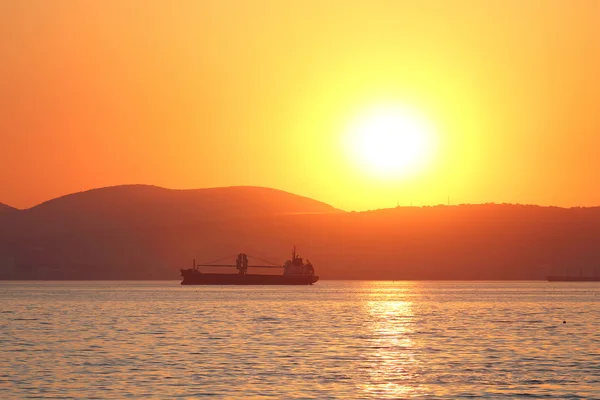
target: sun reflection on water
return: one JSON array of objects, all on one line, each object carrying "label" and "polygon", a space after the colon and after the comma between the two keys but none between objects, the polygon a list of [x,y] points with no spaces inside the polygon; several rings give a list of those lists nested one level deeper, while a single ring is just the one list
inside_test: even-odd
[{"label": "sun reflection on water", "polygon": [[404,398],[422,394],[415,383],[420,373],[420,362],[416,351],[415,332],[414,298],[419,292],[418,283],[406,282],[399,283],[385,282],[370,282],[365,284],[369,286],[365,299],[366,314],[368,318],[366,326],[368,348],[365,355],[368,366],[367,372],[369,377],[362,389],[370,396],[381,398]]}]

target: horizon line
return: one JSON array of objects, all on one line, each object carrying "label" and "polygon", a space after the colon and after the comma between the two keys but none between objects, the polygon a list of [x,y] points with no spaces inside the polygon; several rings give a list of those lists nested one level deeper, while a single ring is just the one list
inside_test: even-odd
[{"label": "horizon line", "polygon": [[411,205],[402,205],[397,202],[395,206],[359,210],[353,209],[346,209],[342,207],[337,207],[326,202],[314,198],[280,189],[266,186],[254,185],[235,185],[187,188],[173,188],[161,186],[153,184],[135,183],[125,183],[91,188],[67,193],[45,200],[30,207],[22,208],[17,207],[4,203],[0,200],[0,204],[16,211],[24,211],[32,209],[49,202],[63,198],[89,192],[100,190],[116,188],[137,187],[144,187],[160,189],[170,191],[192,191],[218,189],[245,188],[255,188],[272,190],[285,193],[319,202],[338,210],[349,213],[356,213],[377,211],[404,208],[413,208],[452,207],[468,206],[499,205],[540,207],[542,208],[577,209],[598,208],[600,205],[583,206],[579,205],[573,206],[560,206],[549,204],[523,203],[518,203],[502,202],[498,203],[494,202],[470,203],[444,204],[446,203]]}]

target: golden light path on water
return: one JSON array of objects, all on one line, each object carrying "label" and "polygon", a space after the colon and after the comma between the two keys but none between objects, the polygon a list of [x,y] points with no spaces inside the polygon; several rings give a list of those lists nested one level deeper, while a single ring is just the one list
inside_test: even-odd
[{"label": "golden light path on water", "polygon": [[388,398],[406,398],[418,394],[418,388],[411,384],[406,384],[416,377],[419,362],[414,353],[413,332],[414,317],[412,307],[412,301],[405,300],[408,292],[413,292],[416,285],[411,284],[390,290],[385,288],[390,286],[385,282],[373,282],[369,284],[373,299],[366,301],[366,307],[370,318],[369,329],[373,354],[371,358],[372,366],[369,371],[369,384],[364,387],[365,392],[375,397],[380,396]]}]

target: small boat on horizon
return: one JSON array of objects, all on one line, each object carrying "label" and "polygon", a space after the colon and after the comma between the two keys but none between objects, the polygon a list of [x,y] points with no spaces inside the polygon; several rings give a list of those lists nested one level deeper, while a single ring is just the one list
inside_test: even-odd
[{"label": "small boat on horizon", "polygon": [[579,275],[575,275],[571,274],[565,268],[564,275],[553,275],[547,276],[547,280],[551,282],[595,282],[600,281],[600,275],[598,269],[595,269],[592,276],[583,276],[583,268],[579,268]]},{"label": "small boat on horizon", "polygon": [[600,282],[600,276],[549,276],[548,275],[547,280],[551,282]]},{"label": "small boat on horizon", "polygon": [[[312,285],[318,281],[319,277],[315,275],[315,270],[309,260],[305,262],[296,252],[295,246],[294,248],[291,259],[286,261],[282,266],[274,265],[256,265],[250,266],[248,260],[248,255],[244,253],[238,253],[236,260],[236,264],[196,264],[195,260],[191,269],[180,269],[183,279],[180,285]],[[248,268],[283,268],[283,275],[256,274],[247,274]],[[236,268],[239,272],[231,274],[224,273],[202,273],[198,267],[208,267],[223,267]]]}]

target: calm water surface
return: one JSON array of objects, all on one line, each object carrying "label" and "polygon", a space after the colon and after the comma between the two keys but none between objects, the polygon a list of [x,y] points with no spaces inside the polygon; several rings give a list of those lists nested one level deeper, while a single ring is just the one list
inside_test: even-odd
[{"label": "calm water surface", "polygon": [[174,282],[0,282],[0,398],[52,397],[57,398],[167,398],[208,396],[233,398],[254,397],[295,398],[462,398],[467,397],[600,398],[600,283],[494,282],[363,282],[325,281],[305,287],[183,287]]}]

